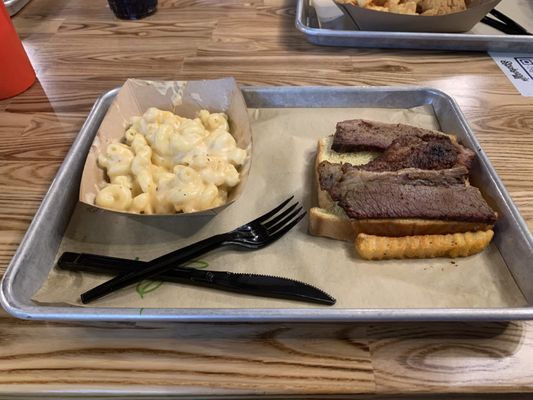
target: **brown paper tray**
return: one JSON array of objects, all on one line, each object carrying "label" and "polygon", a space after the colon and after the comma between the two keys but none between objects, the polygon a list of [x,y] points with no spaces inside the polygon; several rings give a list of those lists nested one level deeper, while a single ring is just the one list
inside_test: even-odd
[{"label": "brown paper tray", "polygon": [[248,156],[239,173],[241,182],[229,192],[227,203],[219,207],[187,214],[182,213],[142,215],[142,219],[167,218],[178,219],[192,216],[216,215],[238,198],[244,189],[251,164],[252,140],[246,105],[234,79],[226,78],[225,79],[196,81],[150,81],[134,79],[128,79],[119,91],[105,115],[91,146],[84,165],[79,194],[79,201],[95,209],[97,213],[106,212],[126,213],[96,206],[94,201],[97,189],[101,187],[106,180],[104,170],[97,165],[97,157],[110,143],[120,141],[124,135],[125,128],[130,122],[132,117],[143,115],[152,106],[188,118],[195,118],[197,112],[202,109],[207,109],[211,112],[225,112],[228,116],[232,135],[235,139],[238,147],[247,150]]}]

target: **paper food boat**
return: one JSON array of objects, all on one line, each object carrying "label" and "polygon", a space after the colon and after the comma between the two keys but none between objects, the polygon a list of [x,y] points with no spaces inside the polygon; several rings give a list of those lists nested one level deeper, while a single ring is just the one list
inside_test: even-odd
[{"label": "paper food boat", "polygon": [[233,78],[227,78],[216,80],[190,81],[149,81],[134,79],[128,79],[120,90],[102,121],[86,159],[80,185],[79,201],[97,209],[105,209],[95,204],[96,193],[106,182],[105,171],[97,165],[98,155],[106,149],[109,143],[119,141],[124,135],[126,128],[130,125],[131,117],[143,115],[148,108],[153,107],[172,112],[181,116],[189,118],[195,118],[198,111],[205,108],[210,112],[225,112],[229,118],[230,132],[236,140],[238,147],[247,150],[247,157],[244,164],[240,169],[240,181],[238,185],[232,188],[229,194],[227,203],[216,208],[192,213],[158,214],[143,215],[108,209],[104,210],[131,215],[139,215],[144,218],[166,216],[179,217],[195,215],[213,215],[218,213],[238,198],[242,192],[245,185],[251,164],[252,142],[250,125],[246,105],[242,94]]},{"label": "paper food boat", "polygon": [[416,32],[451,33],[456,33],[469,31],[475,25],[498,4],[502,0],[466,0],[468,9],[464,11],[451,14],[435,16],[409,15],[378,11],[364,8],[349,4],[344,4],[336,3],[337,5],[348,18],[352,20],[359,30],[366,31]]}]

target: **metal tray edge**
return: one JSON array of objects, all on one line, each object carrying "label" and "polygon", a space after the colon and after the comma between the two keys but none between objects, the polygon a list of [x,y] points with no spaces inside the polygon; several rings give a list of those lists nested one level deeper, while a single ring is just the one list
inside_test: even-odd
[{"label": "metal tray edge", "polygon": [[30,2],[30,0],[3,0],[6,8],[10,16],[14,16],[16,14]]},{"label": "metal tray edge", "polygon": [[218,309],[214,312],[205,312],[213,309],[180,309],[180,315],[175,315],[175,309],[158,309],[159,314],[139,314],[139,308],[120,309],[120,314],[105,313],[114,309],[98,308],[97,310],[81,308],[70,314],[64,312],[68,307],[52,307],[45,313],[35,313],[32,306],[25,311],[15,310],[9,313],[18,318],[30,320],[61,321],[112,322],[120,321],[127,322],[256,322],[407,322],[415,322],[476,321],[480,322],[491,321],[504,321],[529,320],[533,319],[533,309],[527,307],[521,308],[483,309],[435,309],[358,309],[330,310],[327,314],[323,314],[324,309],[313,308],[302,309]]},{"label": "metal tray edge", "polygon": [[496,172],[490,160],[484,151],[476,136],[466,120],[458,104],[453,97],[438,89],[430,88],[425,88],[428,92],[433,92],[446,99],[452,106],[457,113],[462,126],[470,133],[471,138],[475,145],[475,150],[480,160],[484,165],[495,185],[499,189],[499,194],[503,199],[505,203],[509,208],[511,212],[515,222],[519,227],[521,232],[526,239],[529,245],[529,247],[533,249],[533,235],[530,231],[527,224],[524,220],[502,181]]},{"label": "metal tray edge", "polygon": [[88,130],[96,113],[101,105],[107,98],[115,96],[118,90],[115,88],[103,94],[97,99],[64,159],[43,199],[29,227],[11,261],[7,268],[0,285],[0,305],[8,312],[16,317],[28,319],[34,319],[35,316],[31,313],[33,307],[26,307],[18,302],[11,292],[12,283],[15,278],[18,267],[23,261],[23,256],[33,236],[37,234],[37,222],[41,215],[46,212],[53,200],[50,194],[55,192],[58,184],[59,177],[66,172],[74,161],[74,155],[78,150],[84,136],[84,132]]}]

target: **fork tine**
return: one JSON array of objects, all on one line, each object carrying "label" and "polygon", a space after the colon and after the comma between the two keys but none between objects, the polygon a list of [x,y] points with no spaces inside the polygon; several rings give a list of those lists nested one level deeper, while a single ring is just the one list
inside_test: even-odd
[{"label": "fork tine", "polygon": [[270,211],[250,222],[245,225],[249,225],[255,223],[259,223],[264,221],[268,219],[275,214],[294,198],[294,196],[291,196],[291,197],[282,202],[282,203]]},{"label": "fork tine", "polygon": [[[264,225],[267,229],[269,233],[274,233],[284,226],[286,224],[292,220],[295,216],[299,214],[303,207],[300,207],[295,210],[289,214],[285,213],[281,218],[283,219],[277,218],[273,221],[269,221],[269,226],[265,223]],[[293,205],[296,206],[297,204]]]},{"label": "fork tine", "polygon": [[267,243],[268,244],[272,243],[280,238],[297,224],[306,214],[305,210],[303,213],[298,216],[292,221],[276,232],[269,236]]},{"label": "fork tine", "polygon": [[298,201],[297,203],[290,205],[287,209],[283,210],[280,214],[272,216],[272,217],[268,219],[263,221],[262,224],[264,226],[268,229],[282,219],[292,211],[298,206]]}]

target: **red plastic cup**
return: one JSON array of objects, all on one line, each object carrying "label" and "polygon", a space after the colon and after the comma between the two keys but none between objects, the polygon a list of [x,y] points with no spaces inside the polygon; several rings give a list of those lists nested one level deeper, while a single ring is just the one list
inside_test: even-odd
[{"label": "red plastic cup", "polygon": [[35,82],[36,76],[27,55],[17,34],[5,7],[4,2],[0,0],[0,100],[12,97],[28,89]]}]

